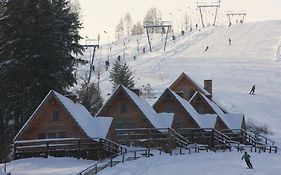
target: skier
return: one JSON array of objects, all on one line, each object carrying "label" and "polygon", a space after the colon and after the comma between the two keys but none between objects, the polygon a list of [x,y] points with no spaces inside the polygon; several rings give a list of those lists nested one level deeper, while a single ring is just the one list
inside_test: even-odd
[{"label": "skier", "polygon": [[175,35],[174,35],[172,35],[172,38],[175,43],[176,37]]},{"label": "skier", "polygon": [[106,71],[108,71],[109,65],[109,61],[107,59],[105,62],[105,67]]},{"label": "skier", "polygon": [[232,42],[230,38],[229,38],[228,42],[229,40],[229,45],[231,45],[231,41]]},{"label": "skier", "polygon": [[198,24],[195,25],[197,31],[198,28]]},{"label": "skier", "polygon": [[209,48],[209,47],[208,45],[205,49],[205,53]]},{"label": "skier", "polygon": [[120,63],[121,60],[121,56],[119,54],[117,58]]},{"label": "skier", "polygon": [[245,152],[241,159],[242,161],[244,159],[249,169],[253,169],[253,167],[250,161],[250,157],[252,157],[248,154],[246,153],[248,152]]},{"label": "skier", "polygon": [[255,86],[257,85],[253,85],[249,93],[250,94],[254,94],[255,92]]},{"label": "skier", "polygon": [[145,53],[145,47],[143,47],[143,53]]}]

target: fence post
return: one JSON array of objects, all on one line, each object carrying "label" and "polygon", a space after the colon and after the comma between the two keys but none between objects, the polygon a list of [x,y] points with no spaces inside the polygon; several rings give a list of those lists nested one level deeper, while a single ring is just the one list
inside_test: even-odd
[{"label": "fence post", "polygon": [[78,139],[78,159],[80,159],[81,153],[81,141],[82,140]]},{"label": "fence post", "polygon": [[99,173],[98,172],[98,167],[96,163],[95,165],[95,174]]},{"label": "fence post", "polygon": [[47,150],[45,158],[48,158],[49,154],[49,141],[47,141],[46,144],[46,148]]},{"label": "fence post", "polygon": [[13,155],[15,161],[17,159],[16,152],[16,143],[14,143],[14,146]]},{"label": "fence post", "polygon": [[211,147],[214,147],[215,143],[214,145],[214,136],[215,138],[214,131],[215,133],[214,129],[212,129],[211,138]]},{"label": "fence post", "polygon": [[110,163],[110,167],[114,166],[113,165],[113,157],[111,155]]},{"label": "fence post", "polygon": [[124,163],[125,157],[125,153],[122,153],[122,163]]}]

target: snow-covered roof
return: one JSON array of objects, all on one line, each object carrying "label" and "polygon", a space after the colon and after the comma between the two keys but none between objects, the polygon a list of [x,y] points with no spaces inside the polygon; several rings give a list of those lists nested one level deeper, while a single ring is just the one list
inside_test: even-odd
[{"label": "snow-covered roof", "polygon": [[188,101],[184,99],[171,90],[169,89],[168,89],[182,106],[190,115],[195,121],[199,126],[201,128],[214,128],[216,123],[217,115],[215,114],[199,114]]},{"label": "snow-covered roof", "polygon": [[105,138],[107,135],[110,126],[112,121],[112,117],[108,117],[94,118],[84,106],[76,102],[77,103],[74,102],[70,99],[52,90],[51,90],[36,109],[31,116],[18,133],[15,137],[14,142],[17,138],[33,119],[36,115],[37,113],[46,101],[53,96],[60,102],[73,118],[80,127],[85,133],[88,137],[93,138],[101,138],[99,137]]},{"label": "snow-covered roof", "polygon": [[186,74],[187,73],[182,72],[181,75],[168,87],[170,88],[182,77],[184,77],[191,81],[192,84],[197,87],[198,90],[207,95],[212,95],[200,85]]},{"label": "snow-covered roof", "polygon": [[138,107],[155,128],[170,128],[172,125],[174,114],[170,113],[156,113],[156,112],[149,103],[125,87],[121,85],[121,86],[125,91]]},{"label": "snow-covered roof", "polygon": [[76,102],[77,103],[74,102],[70,99],[54,91],[55,96],[58,97],[59,100],[75,120],[83,130],[84,130],[88,137],[93,138],[104,138],[106,137],[112,121],[112,117],[102,117],[96,118],[98,117],[93,117],[86,108],[82,105]]},{"label": "snow-covered roof", "polygon": [[231,113],[222,115],[219,116],[228,127],[230,129],[241,129],[243,121],[244,115],[241,113]]},{"label": "snow-covered roof", "polygon": [[[215,103],[211,100],[201,93],[197,91],[196,94],[201,95],[204,99],[210,106],[214,111],[223,121],[227,126],[230,129],[241,129],[242,124],[244,115],[241,113],[227,113],[229,114],[224,113],[222,109]],[[195,96],[195,95],[189,100],[192,101]]]}]

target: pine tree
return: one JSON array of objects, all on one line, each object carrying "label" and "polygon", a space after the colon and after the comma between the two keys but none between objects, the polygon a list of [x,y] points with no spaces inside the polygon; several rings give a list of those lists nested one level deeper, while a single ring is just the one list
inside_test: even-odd
[{"label": "pine tree", "polygon": [[76,91],[78,95],[80,103],[84,105],[90,113],[94,116],[102,106],[103,104],[103,99],[102,99],[100,90],[98,89],[96,84],[94,83],[89,83],[91,84],[85,83],[83,83],[81,88],[80,89]]},{"label": "pine tree", "polygon": [[76,82],[74,75],[73,76],[74,66],[80,61],[74,57],[82,53],[82,46],[78,43],[81,38],[78,32],[81,27],[78,13],[71,12],[69,0],[8,0],[4,2],[4,9],[0,16],[0,93],[5,95],[0,98],[0,103],[6,104],[0,106],[0,116],[10,117],[4,121],[13,120],[14,129],[12,133],[15,135],[34,110],[39,104],[50,89],[63,93]]},{"label": "pine tree", "polygon": [[110,80],[113,84],[113,89],[115,89],[118,85],[122,85],[130,89],[133,89],[135,84],[134,79],[132,72],[126,63],[124,64],[119,63],[121,62],[116,61],[113,66],[111,71],[110,72]]}]

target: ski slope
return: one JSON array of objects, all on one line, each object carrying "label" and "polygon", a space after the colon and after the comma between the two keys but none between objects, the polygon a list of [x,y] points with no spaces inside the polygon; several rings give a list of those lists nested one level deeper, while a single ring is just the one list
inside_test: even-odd
[{"label": "ski slope", "polygon": [[[204,152],[189,154],[179,155],[179,152],[173,154],[173,156],[163,153],[160,156],[158,151],[153,152],[154,156],[147,158],[140,158],[136,160],[126,161],[113,167],[109,167],[99,172],[98,175],[155,175],[159,174],[164,175],[180,174],[205,175],[214,175],[221,174],[223,170],[225,175],[236,175],[240,174],[255,175],[279,175],[281,170],[280,163],[281,160],[280,153],[275,154],[265,153],[248,153],[251,155],[251,159],[254,169],[247,169],[245,162],[241,160],[243,154],[233,150],[233,152]],[[73,158],[58,158],[51,157],[47,158],[32,158],[17,160],[11,162],[7,164],[7,171],[14,175],[74,175],[82,170],[96,163],[95,161],[85,160],[80,160]],[[4,170],[4,165],[0,163],[0,175],[2,170]]]},{"label": "ski slope", "polygon": [[[109,56],[110,63],[113,64],[119,54],[122,56],[125,50],[125,58],[122,57],[121,61],[128,63],[134,74],[137,88],[150,83],[154,91],[156,99],[182,72],[185,72],[192,78],[202,85],[204,79],[213,79],[213,96],[216,102],[220,104],[230,112],[241,112],[245,114],[247,120],[252,120],[258,124],[267,125],[274,133],[273,138],[281,141],[281,130],[279,126],[281,122],[281,111],[280,107],[281,101],[281,83],[280,79],[281,73],[280,51],[281,31],[281,21],[269,21],[250,23],[232,25],[231,27],[211,27],[198,31],[188,32],[184,37],[176,33],[176,42],[172,41],[170,35],[167,45],[166,52],[163,51],[164,41],[162,34],[154,34],[152,37],[152,48],[153,52],[148,52],[147,36],[127,38],[112,44],[112,51]],[[102,94],[105,100],[112,91],[112,86],[109,80],[109,72],[104,70],[104,62],[107,58],[108,45],[102,45],[102,49],[98,50],[94,62],[97,70],[101,72],[100,86],[102,90]],[[78,73],[80,76],[87,72],[89,64],[78,68]],[[252,85],[256,84],[256,95],[249,95],[248,93]],[[97,82],[97,71],[95,71],[91,81]],[[84,59],[89,59],[89,49],[85,51]],[[140,42],[139,43],[140,52],[137,52],[137,38]],[[146,54],[141,52],[143,47],[146,47]],[[230,37],[232,41],[232,45],[227,44]],[[208,51],[204,51],[207,45],[209,46]],[[125,41],[127,47],[122,47]],[[136,61],[132,58],[136,54]]]}]

